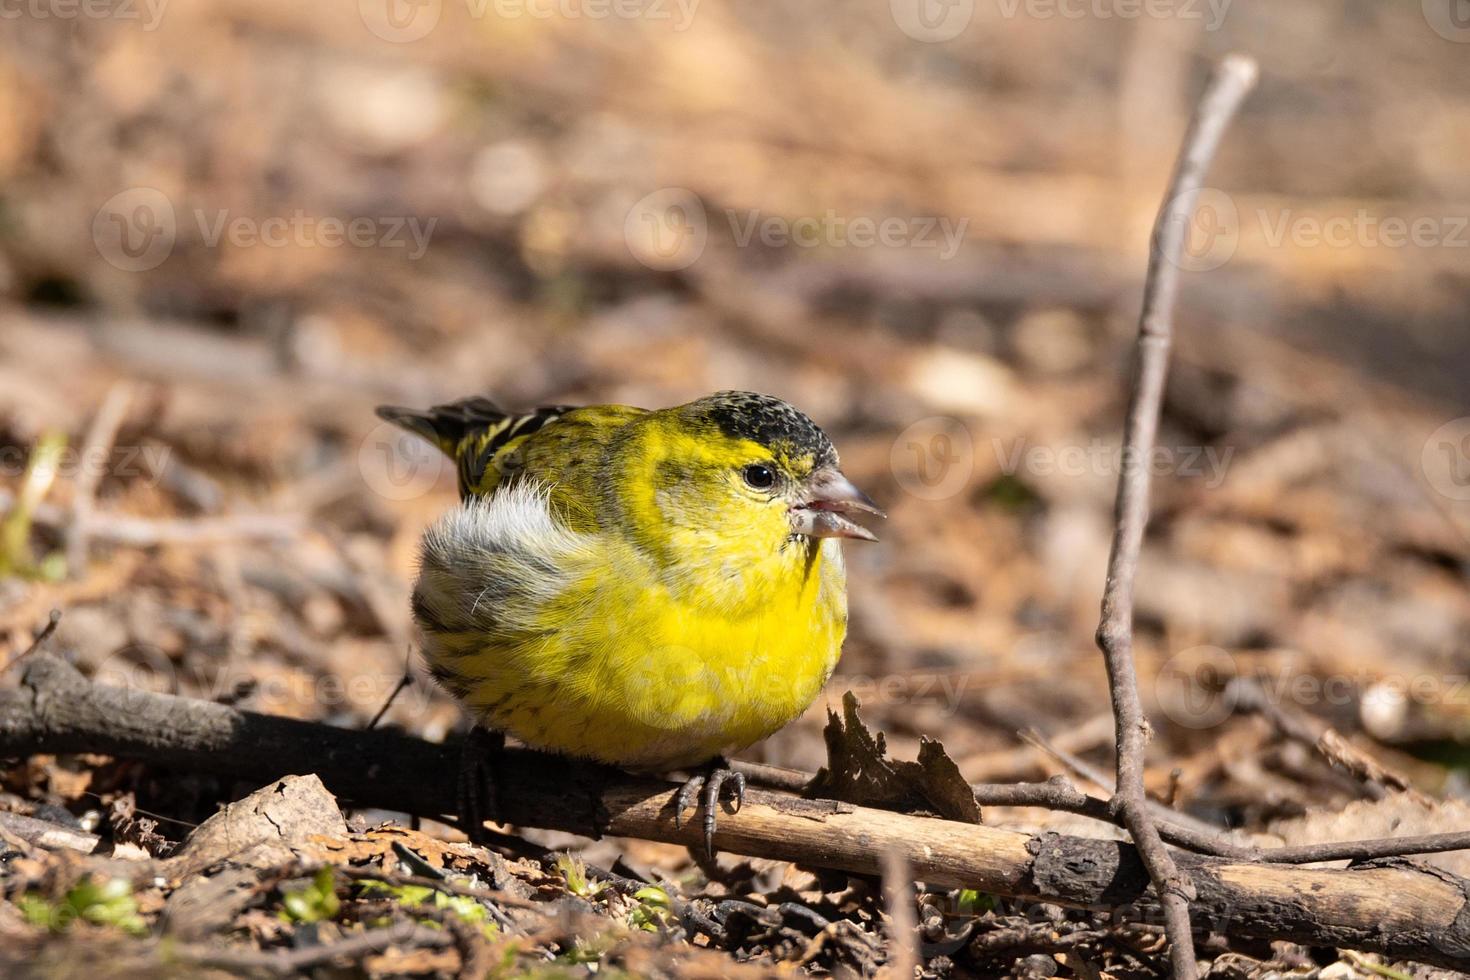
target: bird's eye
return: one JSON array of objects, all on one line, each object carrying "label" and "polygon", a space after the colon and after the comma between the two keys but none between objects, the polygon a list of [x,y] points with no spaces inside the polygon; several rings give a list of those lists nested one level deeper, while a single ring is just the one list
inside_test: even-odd
[{"label": "bird's eye", "polygon": [[752,488],[759,490],[770,489],[776,483],[776,474],[772,468],[763,464],[749,464],[742,471],[742,476],[746,484]]}]

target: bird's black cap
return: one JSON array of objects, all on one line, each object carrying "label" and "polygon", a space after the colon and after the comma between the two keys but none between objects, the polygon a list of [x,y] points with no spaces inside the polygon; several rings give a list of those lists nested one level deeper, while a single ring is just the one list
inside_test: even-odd
[{"label": "bird's black cap", "polygon": [[837,453],[829,438],[810,417],[785,401],[770,395],[744,391],[722,391],[692,403],[690,407],[731,437],[750,440],[776,451],[796,456],[811,456],[813,469],[838,465]]}]

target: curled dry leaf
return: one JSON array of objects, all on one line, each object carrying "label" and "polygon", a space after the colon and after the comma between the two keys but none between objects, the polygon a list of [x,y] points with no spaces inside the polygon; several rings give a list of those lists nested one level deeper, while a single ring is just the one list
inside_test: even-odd
[{"label": "curled dry leaf", "polygon": [[972,790],[938,740],[922,738],[917,762],[888,759],[883,732],[871,733],[858,714],[859,702],[850,691],[844,695],[842,718],[831,712],[824,733],[828,756],[827,765],[819,771],[808,789],[810,795],[870,806],[907,811],[928,810],[950,819],[979,823],[982,817]]}]

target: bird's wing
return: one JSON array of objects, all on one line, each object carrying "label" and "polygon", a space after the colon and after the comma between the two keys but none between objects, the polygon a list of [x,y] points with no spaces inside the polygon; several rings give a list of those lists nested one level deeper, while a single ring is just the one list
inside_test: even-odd
[{"label": "bird's wing", "polygon": [[579,529],[594,526],[595,500],[605,486],[610,443],[625,424],[648,413],[643,409],[618,405],[580,407],[548,406],[522,413],[506,413],[486,398],[473,397],[423,410],[380,405],[378,416],[435,444],[455,462],[461,499],[491,495],[525,477],[549,491],[549,506],[558,517]]},{"label": "bird's wing", "polygon": [[435,675],[461,698],[472,697],[479,686],[506,670],[515,670],[517,657],[528,654],[560,628],[548,609],[565,600],[568,590],[587,577],[587,570],[604,562],[600,536],[570,530],[549,511],[547,490],[526,479],[490,496],[473,496],[441,517],[423,536],[419,573],[412,600],[415,621],[423,633],[424,653]]},{"label": "bird's wing", "polygon": [[502,480],[502,467],[496,463],[512,446],[573,409],[568,406],[547,406],[523,413],[509,413],[501,410],[491,400],[481,397],[472,397],[424,410],[409,409],[396,406],[378,406],[378,416],[430,441],[456,462],[461,499],[493,492]]},{"label": "bird's wing", "polygon": [[606,511],[600,506],[612,482],[612,471],[616,458],[615,440],[628,423],[648,414],[646,410],[622,405],[603,405],[569,409],[532,430],[515,433],[494,452],[478,492],[490,492],[499,487],[510,487],[525,479],[546,490],[550,510],[556,519],[575,531],[593,531],[601,526],[598,515]]}]

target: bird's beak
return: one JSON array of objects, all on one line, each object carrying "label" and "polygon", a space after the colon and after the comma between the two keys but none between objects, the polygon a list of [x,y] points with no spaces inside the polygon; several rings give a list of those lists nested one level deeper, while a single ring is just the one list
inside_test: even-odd
[{"label": "bird's beak", "polygon": [[794,530],[798,533],[817,538],[835,537],[877,541],[873,532],[843,515],[859,512],[886,517],[873,501],[836,468],[818,470],[808,478],[801,500],[790,511]]}]

